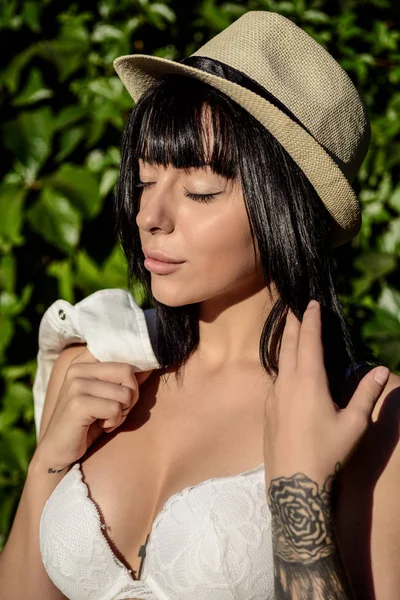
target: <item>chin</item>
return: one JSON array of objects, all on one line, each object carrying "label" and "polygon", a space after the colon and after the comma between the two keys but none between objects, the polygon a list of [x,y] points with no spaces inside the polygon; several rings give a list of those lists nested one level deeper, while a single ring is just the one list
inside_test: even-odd
[{"label": "chin", "polygon": [[155,300],[167,306],[173,307],[177,307],[198,302],[198,300],[187,294],[180,294],[179,291],[173,291],[172,289],[169,294],[167,290],[157,289],[156,286],[152,287],[152,294]]}]

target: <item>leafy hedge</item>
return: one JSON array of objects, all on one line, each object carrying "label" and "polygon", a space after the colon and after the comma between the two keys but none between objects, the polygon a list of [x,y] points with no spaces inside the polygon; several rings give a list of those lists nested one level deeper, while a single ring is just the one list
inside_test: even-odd
[{"label": "leafy hedge", "polygon": [[[268,0],[243,2],[194,1],[104,0],[73,4],[53,0],[3,2],[0,17],[2,53],[0,78],[2,143],[6,151],[0,166],[0,345],[1,398],[0,411],[0,546],[5,543],[35,444],[31,390],[36,367],[37,335],[40,318],[47,307],[60,296],[73,304],[99,288],[126,287],[126,264],[114,241],[110,224],[112,191],[117,178],[120,136],[132,102],[112,68],[113,58],[134,52],[151,54],[177,60],[189,54],[248,10],[272,10],[291,18],[325,46],[344,67],[364,97],[372,123],[372,144],[354,186],[362,202],[364,219],[360,235],[347,246],[337,249],[337,265],[342,303],[356,334],[366,340],[392,370],[400,369],[400,297],[398,256],[400,249],[400,93],[399,12],[399,6],[389,0],[346,0],[340,3],[329,0],[275,2]],[[139,304],[144,301],[142,290],[138,285],[133,291]]]}]

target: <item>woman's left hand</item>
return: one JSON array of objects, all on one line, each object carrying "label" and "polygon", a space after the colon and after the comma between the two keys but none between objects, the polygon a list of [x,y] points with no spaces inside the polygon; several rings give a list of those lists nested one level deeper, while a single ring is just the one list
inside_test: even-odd
[{"label": "woman's left hand", "polygon": [[266,398],[264,421],[264,453],[267,493],[272,479],[286,477],[301,473],[321,486],[343,466],[354,450],[369,425],[372,411],[389,377],[389,368],[376,366],[363,377],[346,408],[340,410],[331,397],[324,362],[324,355],[321,334],[321,314],[319,302],[310,303],[304,314],[302,324],[289,310],[283,334],[279,359],[279,373]]}]

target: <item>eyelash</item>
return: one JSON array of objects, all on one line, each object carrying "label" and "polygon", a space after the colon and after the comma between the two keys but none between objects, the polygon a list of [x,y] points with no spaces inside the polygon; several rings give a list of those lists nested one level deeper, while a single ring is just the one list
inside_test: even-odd
[{"label": "eyelash", "polygon": [[[212,202],[214,198],[219,193],[213,194],[190,194],[189,192],[184,194],[185,196],[194,200],[206,203],[211,202]],[[151,185],[153,185],[151,183],[147,183],[139,182],[141,183],[135,184],[136,189],[137,188],[146,188]]]}]

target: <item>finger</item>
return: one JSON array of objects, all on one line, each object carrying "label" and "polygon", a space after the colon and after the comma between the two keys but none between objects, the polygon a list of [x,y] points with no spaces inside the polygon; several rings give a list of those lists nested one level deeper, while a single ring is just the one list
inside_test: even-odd
[{"label": "finger", "polygon": [[88,426],[98,420],[103,427],[102,422],[103,421],[106,427],[115,426],[121,422],[121,404],[114,400],[108,398],[96,397],[89,395],[81,394],[76,400],[72,406],[75,415],[80,415],[80,421],[83,426]]},{"label": "finger", "polygon": [[361,435],[366,429],[370,421],[371,415],[376,403],[382,392],[388,380],[390,373],[389,369],[383,366],[379,366],[368,372],[361,380],[356,389],[356,390],[346,408],[341,412],[340,417],[348,423],[352,429],[354,435]]},{"label": "finger", "polygon": [[124,385],[133,389],[137,389],[138,386],[134,371],[134,367],[128,363],[120,362],[107,362],[85,363],[72,362],[66,373],[66,379],[79,377],[97,379],[112,382],[117,384],[121,383]]},{"label": "finger", "polygon": [[303,373],[307,373],[315,377],[325,372],[324,359],[324,353],[321,330],[321,308],[318,302],[311,301],[304,312],[299,339],[297,361],[298,370]]},{"label": "finger", "polygon": [[289,376],[296,370],[297,364],[298,343],[301,324],[291,310],[289,309],[287,315],[282,338],[278,362],[279,374],[283,374]]},{"label": "finger", "polygon": [[121,405],[121,410],[126,410],[130,408],[135,398],[136,394],[132,388],[123,385],[97,379],[78,378],[73,380],[73,385],[77,386],[79,390],[79,394],[82,394],[114,400],[118,401]]}]

